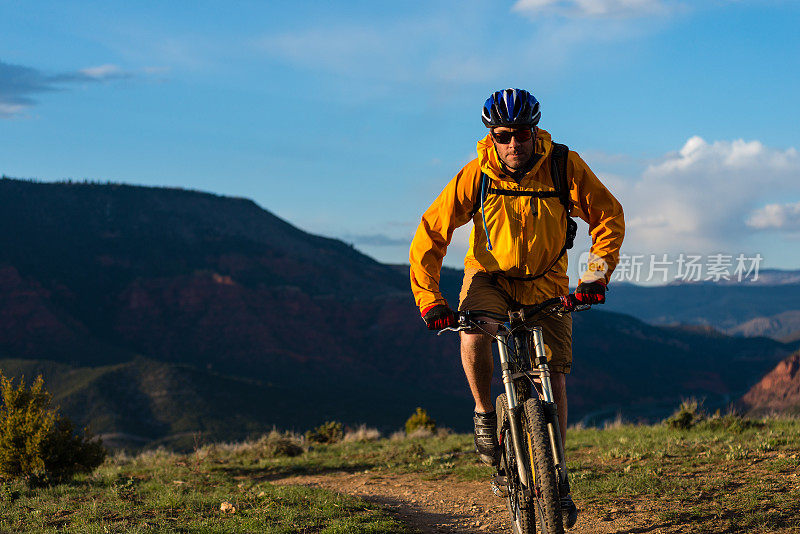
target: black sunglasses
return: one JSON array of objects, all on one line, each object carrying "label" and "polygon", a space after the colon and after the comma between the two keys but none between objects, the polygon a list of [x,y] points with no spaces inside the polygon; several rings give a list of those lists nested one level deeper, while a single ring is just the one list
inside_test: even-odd
[{"label": "black sunglasses", "polygon": [[502,145],[506,145],[511,142],[512,137],[517,140],[517,143],[523,143],[529,140],[533,134],[530,130],[512,130],[509,132],[496,132],[492,129],[492,138]]},{"label": "black sunglasses", "polygon": [[496,142],[500,144],[507,144],[511,142],[512,137],[516,139],[520,143],[530,140],[532,136],[532,131],[529,129],[523,129],[517,130],[499,132],[491,131],[491,135]]}]

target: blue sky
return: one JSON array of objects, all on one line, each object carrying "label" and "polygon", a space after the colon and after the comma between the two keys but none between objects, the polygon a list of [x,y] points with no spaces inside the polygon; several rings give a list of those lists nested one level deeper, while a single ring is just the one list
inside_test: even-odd
[{"label": "blue sky", "polygon": [[[0,173],[51,181],[71,178],[185,187],[248,198],[305,230],[344,239],[381,261],[403,262],[419,216],[459,168],[473,157],[476,141],[486,133],[479,117],[481,104],[492,91],[507,87],[528,88],[542,103],[542,127],[581,154],[624,204],[629,227],[624,249],[629,253],[761,254],[767,267],[800,268],[800,112],[800,31],[800,3],[764,0],[554,0],[419,2],[27,2],[2,0],[0,12]],[[446,263],[456,267],[462,262],[467,234],[457,233]]]}]

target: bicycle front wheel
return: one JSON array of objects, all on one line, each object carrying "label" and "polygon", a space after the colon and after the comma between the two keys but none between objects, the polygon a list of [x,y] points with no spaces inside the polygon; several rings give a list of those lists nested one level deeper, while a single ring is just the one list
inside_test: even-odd
[{"label": "bicycle front wheel", "polygon": [[533,473],[531,492],[535,506],[538,531],[542,534],[564,534],[561,511],[558,484],[552,453],[552,449],[543,408],[539,398],[530,398],[524,402],[523,432],[525,444],[527,445]]},{"label": "bicycle front wheel", "polygon": [[515,454],[508,419],[511,415],[508,406],[505,394],[497,396],[496,407],[498,418],[498,432],[502,453],[500,469],[505,473],[507,486],[506,504],[511,517],[512,527],[514,534],[535,534],[535,514],[531,496],[531,492],[526,492],[518,476],[518,462],[523,463],[530,479],[530,471],[527,467],[530,463],[528,458],[517,459]]}]

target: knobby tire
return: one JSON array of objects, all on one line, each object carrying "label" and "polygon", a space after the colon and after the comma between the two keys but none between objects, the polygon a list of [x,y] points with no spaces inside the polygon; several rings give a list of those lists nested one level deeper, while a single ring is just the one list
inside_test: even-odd
[{"label": "knobby tire", "polygon": [[[512,520],[512,527],[515,534],[535,534],[536,523],[534,510],[533,499],[524,496],[523,487],[518,477],[517,466],[511,434],[507,420],[510,415],[505,394],[497,396],[496,407],[498,418],[498,436],[502,437],[501,446],[503,450],[501,461],[501,467],[506,471],[507,491],[506,504]],[[530,463],[528,458],[523,458],[524,463],[529,467]],[[530,478],[530,468],[527,474]]]},{"label": "knobby tire", "polygon": [[557,477],[552,454],[552,450],[544,412],[540,399],[536,398],[530,398],[524,402],[523,432],[532,458],[532,466],[534,477],[533,500],[535,504],[538,531],[542,534],[564,534]]}]

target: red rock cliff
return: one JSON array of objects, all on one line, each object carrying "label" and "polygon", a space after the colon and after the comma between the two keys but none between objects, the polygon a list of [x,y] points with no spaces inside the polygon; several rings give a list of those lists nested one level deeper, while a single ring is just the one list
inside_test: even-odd
[{"label": "red rock cliff", "polygon": [[742,405],[753,413],[766,413],[773,412],[800,413],[800,350],[781,362],[771,371],[760,380],[741,400]]}]

